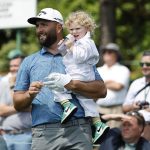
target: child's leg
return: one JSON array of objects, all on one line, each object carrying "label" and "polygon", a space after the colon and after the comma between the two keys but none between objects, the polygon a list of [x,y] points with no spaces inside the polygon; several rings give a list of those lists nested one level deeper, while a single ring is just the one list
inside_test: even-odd
[{"label": "child's leg", "polygon": [[91,131],[94,132],[93,135],[93,143],[95,144],[99,144],[103,141],[104,137],[107,133],[109,130],[109,128],[105,123],[101,122],[100,117],[93,117],[92,119],[92,123],[94,127],[95,130]]},{"label": "child's leg", "polygon": [[63,100],[59,103],[63,106],[64,110],[61,121],[61,123],[64,123],[69,120],[70,117],[77,111],[77,107],[72,103],[68,100],[66,99],[67,100]]},{"label": "child's leg", "polygon": [[93,117],[92,120],[92,124],[96,126],[96,124],[100,123],[101,122],[100,117]]},{"label": "child's leg", "polygon": [[104,139],[104,135],[108,132],[109,128],[105,123],[101,122],[98,110],[98,105],[94,102],[95,101],[91,99],[87,99],[81,96],[78,96],[80,104],[81,104],[84,110],[85,114],[85,116],[90,117],[88,116],[92,117],[92,123],[93,121],[92,129],[93,143],[96,144],[100,144],[103,139]]},{"label": "child's leg", "polygon": [[62,115],[61,122],[62,123],[64,123],[69,120],[69,119],[72,115],[74,113],[77,111],[77,107],[72,103],[68,100],[73,98],[72,97],[71,94],[70,94],[65,91],[61,92],[55,91],[53,91],[54,95],[54,100],[55,102],[59,102],[64,109],[64,111]]}]

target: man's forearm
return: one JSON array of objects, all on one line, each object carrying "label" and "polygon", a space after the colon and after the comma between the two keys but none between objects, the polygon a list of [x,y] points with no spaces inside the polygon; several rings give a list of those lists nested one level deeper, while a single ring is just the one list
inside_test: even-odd
[{"label": "man's forearm", "polygon": [[16,111],[14,107],[15,106],[9,106],[5,104],[0,104],[0,116],[5,117],[16,113]]},{"label": "man's forearm", "polygon": [[118,91],[119,91],[125,86],[123,84],[113,81],[109,80],[111,81],[106,81],[105,83],[107,88],[111,90]]},{"label": "man's forearm", "polygon": [[37,81],[33,82],[32,82],[29,87],[28,91],[18,91],[14,92],[14,96],[13,98],[14,102],[14,106],[16,110],[21,111],[25,111],[26,109],[31,107],[31,104],[34,98],[40,91],[43,85],[41,82]]},{"label": "man's forearm", "polygon": [[65,86],[65,88],[66,88],[75,92],[79,93],[84,96],[86,97],[95,99],[100,98],[104,98],[106,96],[107,92],[106,86],[105,85],[103,81],[102,80],[98,80],[89,82],[83,82],[76,80],[72,80],[70,83]]},{"label": "man's forearm", "polygon": [[124,113],[128,112],[132,110],[134,110],[133,105],[131,104],[129,105],[123,105],[123,107],[122,108]]},{"label": "man's forearm", "polygon": [[15,109],[18,111],[27,111],[25,110],[30,109],[32,101],[32,99],[28,93],[28,91],[24,92],[15,92],[13,97],[14,105]]}]

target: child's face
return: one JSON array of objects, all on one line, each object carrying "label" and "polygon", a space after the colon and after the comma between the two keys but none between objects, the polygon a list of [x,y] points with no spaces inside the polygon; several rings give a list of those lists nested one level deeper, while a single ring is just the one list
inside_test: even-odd
[{"label": "child's face", "polygon": [[85,36],[88,30],[87,31],[87,27],[86,29],[85,27],[80,25],[77,23],[72,23],[71,25],[70,23],[69,30],[70,34],[71,34],[76,38],[74,39],[78,40]]}]

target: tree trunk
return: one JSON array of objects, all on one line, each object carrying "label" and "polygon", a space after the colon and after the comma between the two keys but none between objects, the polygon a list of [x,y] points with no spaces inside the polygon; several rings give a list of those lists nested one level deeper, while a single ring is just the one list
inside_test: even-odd
[{"label": "tree trunk", "polygon": [[100,0],[100,8],[101,6],[100,11],[101,11],[100,13],[101,17],[100,22],[101,28],[100,26],[101,34],[101,40],[100,42],[101,46],[107,45],[106,44],[111,42],[115,42],[116,35],[115,24],[115,4],[114,0]]}]

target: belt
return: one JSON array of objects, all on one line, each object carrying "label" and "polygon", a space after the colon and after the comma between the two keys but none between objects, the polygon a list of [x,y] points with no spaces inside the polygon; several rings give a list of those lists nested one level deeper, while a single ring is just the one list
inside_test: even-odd
[{"label": "belt", "polygon": [[10,134],[14,135],[18,134],[22,134],[26,132],[31,132],[31,128],[27,128],[29,129],[20,129],[16,130],[18,129],[12,130],[3,130],[2,128],[1,133],[4,134]]},{"label": "belt", "polygon": [[122,106],[122,104],[118,104],[114,105],[106,106],[100,105],[100,107],[105,108],[110,108],[120,106]]},{"label": "belt", "polygon": [[55,127],[62,128],[72,126],[77,126],[86,124],[90,124],[91,123],[91,119],[89,118],[78,118],[80,119],[71,120],[63,124],[59,123],[61,122],[57,123],[49,123],[38,125],[32,128],[53,128],[51,127],[57,128]]}]

